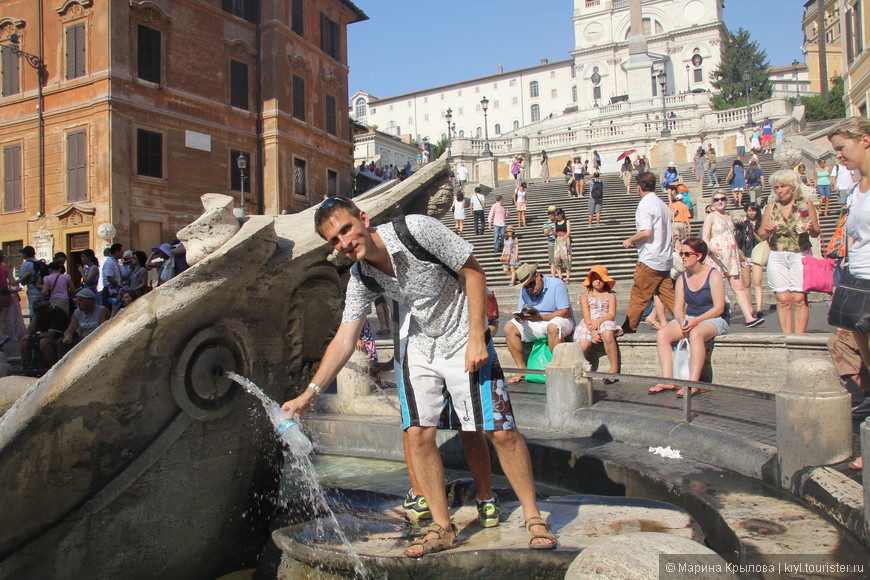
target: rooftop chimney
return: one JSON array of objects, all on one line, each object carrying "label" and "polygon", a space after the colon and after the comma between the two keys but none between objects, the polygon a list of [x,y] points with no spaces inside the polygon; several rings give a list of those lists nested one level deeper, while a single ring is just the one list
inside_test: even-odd
[{"label": "rooftop chimney", "polygon": [[544,65],[548,64],[548,59],[545,58],[540,60],[541,64]]},{"label": "rooftop chimney", "polygon": [[501,65],[500,63],[498,66],[498,73],[501,74],[504,72],[502,63]]}]

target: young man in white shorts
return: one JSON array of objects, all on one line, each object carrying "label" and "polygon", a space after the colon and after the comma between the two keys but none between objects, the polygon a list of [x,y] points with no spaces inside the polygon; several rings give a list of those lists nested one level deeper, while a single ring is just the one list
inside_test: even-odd
[{"label": "young man in white shorts", "polygon": [[373,228],[366,213],[346,198],[329,198],[315,212],[315,228],[338,252],[358,264],[352,266],[341,323],[306,391],[281,407],[291,416],[300,416],[308,411],[321,393],[321,385],[329,385],[352,354],[371,301],[380,294],[397,301],[409,311],[408,347],[404,367],[408,379],[402,391],[402,419],[408,438],[411,462],[434,521],[424,536],[407,547],[406,556],[417,557],[456,546],[457,528],[451,523],[444,484],[444,468],[435,438],[444,403],[444,391],[448,391],[462,430],[487,432],[497,450],[502,468],[521,503],[530,537],[530,548],[551,549],[557,544],[538,508],[529,454],[524,440],[516,429],[501,370],[496,359],[485,316],[485,274],[472,254],[473,247],[434,219],[424,216],[406,216],[407,230],[435,261],[418,259],[400,239],[395,222]]}]

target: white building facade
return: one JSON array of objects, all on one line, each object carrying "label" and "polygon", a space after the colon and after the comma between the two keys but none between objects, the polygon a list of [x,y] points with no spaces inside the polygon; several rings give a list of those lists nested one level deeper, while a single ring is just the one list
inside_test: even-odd
[{"label": "white building facade", "polygon": [[[510,71],[380,99],[360,90],[351,97],[350,116],[355,120],[391,135],[407,135],[421,144],[425,137],[431,144],[447,137],[446,111],[451,110],[456,138],[482,138],[487,132],[491,139],[552,129],[564,114],[566,124],[576,122],[578,112],[588,111],[590,119],[598,117],[596,108],[624,101],[641,101],[660,96],[661,89],[656,76],[662,69],[667,75],[665,94],[712,90],[709,73],[719,65],[721,42],[726,32],[722,17],[722,0],[574,0],[575,47],[569,60],[550,62],[543,60],[536,66]],[[634,43],[630,42],[632,8],[637,11],[644,35]],[[486,96],[488,108],[485,122],[481,101]]]}]

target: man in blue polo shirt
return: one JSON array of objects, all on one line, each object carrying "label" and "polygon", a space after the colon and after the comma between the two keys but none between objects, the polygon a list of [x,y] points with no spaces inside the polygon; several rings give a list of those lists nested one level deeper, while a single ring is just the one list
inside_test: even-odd
[{"label": "man in blue polo shirt", "polygon": [[[523,355],[522,343],[546,337],[551,351],[560,343],[565,341],[573,332],[575,323],[570,299],[566,285],[562,280],[537,273],[537,264],[523,264],[517,270],[517,283],[522,286],[517,309],[513,319],[505,324],[504,331],[508,348],[518,369],[526,369],[526,362]],[[523,379],[524,373],[517,373],[507,383],[516,383]]]}]

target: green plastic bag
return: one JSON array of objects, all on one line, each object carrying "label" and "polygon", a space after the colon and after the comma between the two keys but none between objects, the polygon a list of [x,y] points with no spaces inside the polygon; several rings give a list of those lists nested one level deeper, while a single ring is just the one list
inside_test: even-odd
[{"label": "green plastic bag", "polygon": [[[545,336],[534,341],[527,363],[527,368],[532,369],[538,369],[543,370],[552,359],[552,354],[548,345],[548,340]],[[541,383],[546,383],[546,376],[542,374],[526,374],[524,379],[528,382]]]}]

